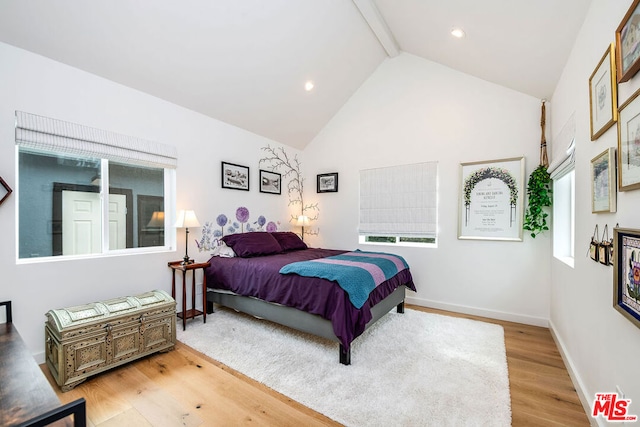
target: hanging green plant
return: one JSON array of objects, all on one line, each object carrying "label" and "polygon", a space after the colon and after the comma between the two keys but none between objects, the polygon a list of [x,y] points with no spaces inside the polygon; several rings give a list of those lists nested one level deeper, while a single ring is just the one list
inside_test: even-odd
[{"label": "hanging green plant", "polygon": [[525,216],[523,229],[531,232],[531,237],[535,238],[537,234],[549,229],[547,222],[548,213],[543,209],[552,205],[552,201],[551,196],[552,192],[551,187],[551,179],[546,167],[540,164],[531,174],[527,185],[528,205]]}]

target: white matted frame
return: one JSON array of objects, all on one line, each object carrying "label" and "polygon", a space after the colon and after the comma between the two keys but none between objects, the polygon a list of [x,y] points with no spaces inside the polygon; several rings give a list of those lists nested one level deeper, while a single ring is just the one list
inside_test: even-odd
[{"label": "white matted frame", "polygon": [[617,108],[617,91],[615,57],[615,46],[612,42],[607,49],[589,79],[590,101],[590,118],[591,140],[596,140],[616,122],[618,117]]},{"label": "white matted frame", "polygon": [[460,198],[458,239],[523,241],[523,207],[524,157],[503,159],[465,163],[460,164]]},{"label": "white matted frame", "polygon": [[591,197],[592,213],[616,212],[616,171],[615,148],[610,147],[595,157],[591,161]]},{"label": "white matted frame", "polygon": [[618,129],[618,149],[617,153],[618,165],[618,188],[621,192],[640,188],[640,90],[638,90],[619,108]]}]

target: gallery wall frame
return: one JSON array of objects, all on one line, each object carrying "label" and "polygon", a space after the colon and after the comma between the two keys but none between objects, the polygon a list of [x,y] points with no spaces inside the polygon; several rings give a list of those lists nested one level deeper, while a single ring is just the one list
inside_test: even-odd
[{"label": "gallery wall frame", "polygon": [[317,174],[317,193],[336,192],[338,191],[338,173],[337,172],[333,173]]},{"label": "gallery wall frame", "polygon": [[458,239],[522,241],[523,232],[524,204],[523,190],[524,176],[524,156],[504,159],[460,163],[460,190],[458,229]]},{"label": "gallery wall frame", "polygon": [[591,138],[592,141],[597,139],[613,125],[618,120],[617,103],[617,90],[616,75],[615,52],[615,46],[612,42],[608,47],[589,79],[590,120]]},{"label": "gallery wall frame", "polygon": [[614,228],[613,249],[614,247],[614,262],[613,305],[615,309],[636,326],[640,328],[640,230],[624,228]]},{"label": "gallery wall frame", "polygon": [[618,179],[618,187],[619,191],[627,191],[640,188],[640,90],[638,90],[619,108],[618,127],[618,145],[617,149]]},{"label": "gallery wall frame", "polygon": [[222,188],[249,191],[250,189],[250,169],[249,167],[231,163],[222,161],[221,164],[221,171],[222,175],[221,178]]},{"label": "gallery wall frame", "polygon": [[0,178],[0,205],[6,200],[13,191],[11,188],[1,176]]},{"label": "gallery wall frame", "polygon": [[275,172],[259,169],[259,191],[262,193],[281,194],[281,174]]},{"label": "gallery wall frame", "polygon": [[616,163],[615,148],[609,147],[592,159],[590,167],[591,175],[591,199],[592,213],[616,212],[617,189],[616,172]]},{"label": "gallery wall frame", "polygon": [[636,20],[640,19],[640,0],[634,0],[615,32],[616,46],[617,78],[618,83],[626,82],[634,76],[640,69],[640,49],[637,45],[638,32],[640,30],[637,26]]}]

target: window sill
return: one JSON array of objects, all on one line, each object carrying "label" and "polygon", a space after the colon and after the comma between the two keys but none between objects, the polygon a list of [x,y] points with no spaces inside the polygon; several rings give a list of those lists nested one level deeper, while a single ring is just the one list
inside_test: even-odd
[{"label": "window sill", "polygon": [[553,257],[558,260],[572,268],[574,268],[574,258],[569,256],[565,257],[561,257],[555,256]]}]

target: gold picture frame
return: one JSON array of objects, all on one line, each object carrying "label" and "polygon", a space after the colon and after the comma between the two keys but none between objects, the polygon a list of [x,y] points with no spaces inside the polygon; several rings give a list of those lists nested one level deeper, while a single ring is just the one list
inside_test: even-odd
[{"label": "gold picture frame", "polygon": [[640,188],[640,90],[638,90],[618,109],[618,147],[617,151],[618,179],[618,187],[619,191],[627,191]]},{"label": "gold picture frame", "polygon": [[617,81],[620,83],[625,82],[632,78],[640,69],[640,46],[636,42],[640,34],[640,0],[634,0],[618,27],[615,34],[616,42]]},{"label": "gold picture frame", "polygon": [[615,46],[612,42],[603,55],[589,79],[590,120],[591,140],[594,141],[610,128],[618,120],[617,103],[617,91],[616,76],[615,53]]},{"label": "gold picture frame", "polygon": [[610,147],[599,154],[591,160],[591,199],[592,213],[616,212],[616,183],[616,171],[615,148]]}]

